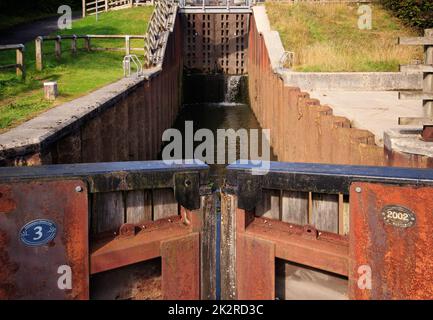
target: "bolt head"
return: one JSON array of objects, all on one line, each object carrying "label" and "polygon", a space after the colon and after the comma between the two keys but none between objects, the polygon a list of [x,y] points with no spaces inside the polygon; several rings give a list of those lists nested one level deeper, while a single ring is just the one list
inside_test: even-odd
[{"label": "bolt head", "polygon": [[78,193],[83,191],[83,188],[80,186],[76,186],[75,189],[76,192]]},{"label": "bolt head", "polygon": [[355,190],[357,193],[361,193],[362,190],[361,187],[356,187]]}]

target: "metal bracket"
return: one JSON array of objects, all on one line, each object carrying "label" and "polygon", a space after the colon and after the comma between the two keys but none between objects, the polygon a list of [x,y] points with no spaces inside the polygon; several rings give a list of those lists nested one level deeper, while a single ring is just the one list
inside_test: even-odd
[{"label": "metal bracket", "polygon": [[136,234],[136,226],[135,224],[125,223],[119,229],[119,237],[124,238],[130,238],[135,236]]},{"label": "metal bracket", "polygon": [[310,225],[305,225],[303,228],[303,232],[302,236],[305,238],[313,240],[317,240],[319,235],[319,233],[317,229],[314,226]]},{"label": "metal bracket", "polygon": [[251,211],[255,209],[256,205],[261,201],[262,193],[262,176],[256,176],[249,174],[244,174],[240,173],[238,176],[238,186],[237,190],[238,204],[238,208],[243,209],[247,211]]},{"label": "metal bracket", "polygon": [[182,206],[189,210],[195,210],[200,208],[200,177],[199,173],[195,172],[186,172],[184,173],[176,173],[174,176],[174,189],[175,197],[178,203]]}]

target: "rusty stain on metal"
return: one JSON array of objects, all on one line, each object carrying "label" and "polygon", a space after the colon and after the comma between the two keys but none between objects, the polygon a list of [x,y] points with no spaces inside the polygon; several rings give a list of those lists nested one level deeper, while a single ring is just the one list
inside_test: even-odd
[{"label": "rusty stain on metal", "polygon": [[423,128],[422,135],[422,139],[427,142],[433,142],[433,125],[424,125]]},{"label": "rusty stain on metal", "polygon": [[[81,193],[75,193],[75,187],[80,186],[86,191],[86,184],[79,180],[69,180],[64,181],[24,182],[14,182],[7,185],[0,185],[2,196],[7,195],[7,201],[1,203],[0,224],[0,299],[88,299],[88,210],[87,191]],[[21,242],[19,234],[22,227],[29,222],[37,219],[47,219],[53,222],[57,227],[56,237],[46,245],[38,247],[30,247]],[[57,280],[62,275],[58,273],[61,266],[70,266],[72,273],[72,289],[59,289]],[[11,206],[12,202],[17,205]]]},{"label": "rusty stain on metal", "polygon": [[203,227],[203,222],[201,212],[200,210],[189,210],[181,206],[180,209],[180,214],[182,221],[185,225],[189,226],[193,232],[199,232]]},{"label": "rusty stain on metal", "polygon": [[[123,224],[119,229],[119,237],[125,238],[129,238],[135,236],[136,232],[136,225],[128,223],[127,224]],[[138,228],[140,228],[139,226]]]},{"label": "rusty stain on metal", "polygon": [[16,203],[12,197],[11,196],[11,189],[10,187],[6,185],[2,185],[1,187],[0,185],[0,214],[3,213],[7,214],[8,213],[13,211],[16,207]]},{"label": "rusty stain on metal", "polygon": [[257,217],[249,225],[244,232],[253,237],[269,241],[275,244],[275,254],[277,258],[298,263],[345,276],[347,276],[349,271],[349,249],[347,237],[327,232],[319,232],[314,228],[310,226],[300,226],[274,220],[270,223],[265,223],[266,219]]},{"label": "rusty stain on metal", "polygon": [[143,223],[141,231],[134,236],[130,237],[126,237],[118,236],[109,238],[105,237],[91,242],[90,272],[93,274],[125,266],[131,264],[155,258],[161,256],[161,246],[164,241],[181,236],[185,236],[191,233],[191,229],[182,223],[179,216],[174,216],[169,218],[163,219],[153,222],[149,222]]},{"label": "rusty stain on metal", "polygon": [[0,300],[9,299],[15,296],[16,290],[15,279],[15,275],[19,267],[17,263],[11,262],[7,248],[10,242],[8,234],[4,231],[0,230],[0,284]]},{"label": "rusty stain on metal", "polygon": [[311,225],[305,225],[303,228],[304,231],[303,234],[304,237],[310,239],[317,239],[319,235],[319,233],[315,227]]},{"label": "rusty stain on metal", "polygon": [[241,209],[237,209],[236,232],[237,236],[236,245],[236,271],[237,299],[275,299],[275,259],[278,258],[346,276],[349,270],[349,262],[348,241],[347,237],[327,232],[318,232],[313,226],[299,226],[276,220],[269,224],[266,218],[255,217],[252,213]]},{"label": "rusty stain on metal", "polygon": [[237,268],[237,299],[242,300],[273,300],[275,297],[275,246],[273,242],[265,240],[243,233],[239,233],[237,237]]},{"label": "rusty stain on metal", "polygon": [[182,237],[166,240],[161,245],[162,269],[162,285],[163,299],[168,300],[196,300],[200,299],[200,238],[199,233],[192,233]]},{"label": "rusty stain on metal", "polygon": [[[350,267],[349,290],[351,299],[431,299],[433,295],[433,271],[431,267],[433,263],[433,227],[432,218],[433,198],[433,187],[387,185],[370,183],[354,183],[351,188],[350,217],[351,230],[350,241]],[[403,207],[409,209],[416,217],[416,221],[413,225],[403,228],[397,225],[389,224],[384,221],[382,213],[383,209],[390,205]],[[371,290],[358,285],[361,274],[357,272],[361,266],[368,266],[371,270]],[[406,220],[406,216],[397,212],[395,219]],[[354,191],[356,187],[362,187],[363,192],[358,194]]]}]

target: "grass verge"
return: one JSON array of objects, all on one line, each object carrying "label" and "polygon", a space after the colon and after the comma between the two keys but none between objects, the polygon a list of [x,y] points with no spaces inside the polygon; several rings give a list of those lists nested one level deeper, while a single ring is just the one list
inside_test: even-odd
[{"label": "grass verge", "polygon": [[295,58],[294,69],[298,71],[311,72],[337,72],[362,71],[366,72],[381,71],[398,71],[399,64],[407,64],[416,59],[422,59],[422,49],[418,48],[397,45],[396,41],[399,36],[411,36],[416,35],[416,31],[407,27],[390,13],[379,5],[372,5],[372,30],[359,30],[358,25],[358,6],[354,4],[312,4],[304,3],[292,4],[272,3],[266,3],[267,12],[273,29],[279,31],[285,50],[295,52]]},{"label": "grass verge", "polygon": [[[120,79],[123,75],[122,64],[123,52],[87,52],[79,50],[76,56],[71,55],[71,42],[66,40],[62,42],[62,57],[60,62],[56,60],[54,54],[54,41],[44,43],[44,70],[40,72],[35,71],[35,47],[33,41],[26,44],[26,57],[27,77],[25,81],[17,78],[13,70],[4,71],[0,72],[0,132],[10,129],[50,108],[88,93]],[[141,7],[114,11],[100,14],[97,22],[95,16],[90,16],[74,22],[72,30],[65,30],[55,34],[121,34],[144,35],[154,7]],[[43,99],[43,85],[44,81],[57,81],[59,88],[59,98],[54,102],[49,102]],[[123,40],[99,40],[92,40],[92,46],[99,47],[124,47]],[[0,65],[13,64],[15,59],[15,51],[2,51],[0,55]],[[130,47],[143,48],[143,40],[133,40]],[[84,41],[78,40],[78,48],[84,48]],[[143,55],[143,51],[138,51],[137,56]]]}]

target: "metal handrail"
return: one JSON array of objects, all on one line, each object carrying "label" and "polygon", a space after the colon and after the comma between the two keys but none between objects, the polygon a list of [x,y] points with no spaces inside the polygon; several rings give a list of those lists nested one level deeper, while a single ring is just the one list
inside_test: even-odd
[{"label": "metal handrail", "polygon": [[179,3],[180,8],[184,9],[187,8],[196,8],[200,7],[203,9],[211,7],[214,8],[226,8],[226,9],[243,7],[250,8],[255,4],[256,0],[180,0]]},{"label": "metal handrail", "polygon": [[123,60],[123,64],[124,74],[125,77],[130,77],[131,75],[131,61],[133,62],[136,68],[137,72],[137,77],[142,77],[143,75],[143,68],[142,64],[137,56],[138,55],[126,55]]}]

